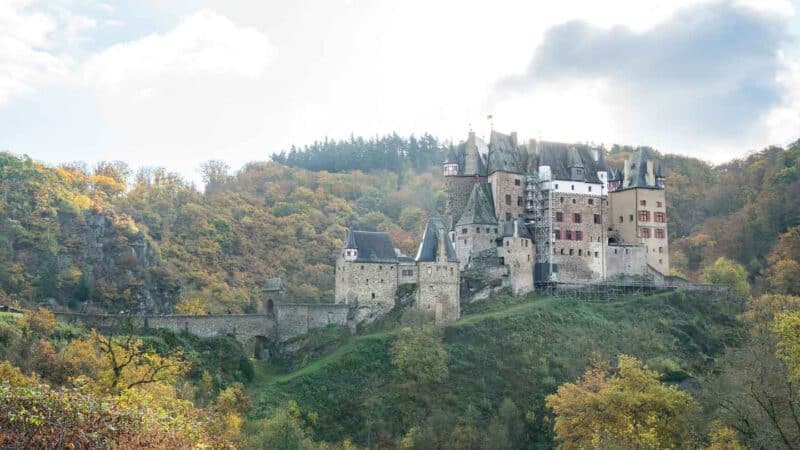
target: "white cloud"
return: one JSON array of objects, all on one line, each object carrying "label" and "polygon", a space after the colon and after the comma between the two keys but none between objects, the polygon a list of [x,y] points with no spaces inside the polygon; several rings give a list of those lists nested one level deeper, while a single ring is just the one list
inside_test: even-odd
[{"label": "white cloud", "polygon": [[69,72],[71,61],[68,57],[55,53],[49,35],[57,29],[57,22],[47,15],[30,9],[30,2],[25,0],[14,0],[0,3],[0,107],[12,98],[21,94],[33,91],[38,85],[54,77],[61,77]]},{"label": "white cloud", "polygon": [[764,119],[768,132],[768,142],[783,146],[800,138],[800,60],[788,60],[781,51],[780,57],[784,64],[784,68],[776,78],[776,82],[782,87],[785,94],[780,105],[770,111]]},{"label": "white cloud", "polygon": [[266,36],[253,28],[240,28],[228,19],[206,8],[193,14],[172,30],[162,35],[153,34],[131,42],[115,45],[90,58],[84,67],[83,76],[87,85],[104,91],[123,94],[127,91],[157,90],[159,85],[167,85],[176,79],[193,79],[209,76],[227,79],[254,79],[259,77],[277,53]]}]

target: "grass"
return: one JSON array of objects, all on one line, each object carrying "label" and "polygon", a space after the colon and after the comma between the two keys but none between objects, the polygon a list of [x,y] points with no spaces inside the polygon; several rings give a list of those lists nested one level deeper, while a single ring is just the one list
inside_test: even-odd
[{"label": "grass", "polygon": [[[735,345],[741,334],[735,318],[736,308],[703,294],[678,291],[641,297],[632,297],[603,303],[532,296],[521,298],[504,296],[479,304],[466,306],[461,319],[442,328],[443,343],[448,354],[449,379],[433,391],[415,392],[413,401],[404,397],[403,384],[394,371],[388,354],[396,329],[355,336],[334,351],[293,372],[281,373],[276,366],[260,364],[249,390],[256,406],[254,414],[260,418],[290,399],[297,401],[303,411],[316,411],[320,418],[315,428],[318,439],[334,442],[348,436],[360,443],[365,442],[368,424],[394,436],[403,434],[411,424],[437,410],[459,417],[469,414],[484,424],[506,396],[512,398],[522,411],[530,411],[539,423],[542,419],[544,397],[563,383],[578,378],[594,355],[610,361],[621,353],[634,355],[664,375],[665,380],[679,381],[703,371],[727,345]],[[546,443],[549,438],[543,431],[540,439]]]}]

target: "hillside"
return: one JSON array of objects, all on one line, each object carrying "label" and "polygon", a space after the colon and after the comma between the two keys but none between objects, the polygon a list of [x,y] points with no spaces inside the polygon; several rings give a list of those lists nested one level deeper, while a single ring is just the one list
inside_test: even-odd
[{"label": "hillside", "polygon": [[319,415],[314,427],[317,439],[335,443],[347,437],[362,445],[373,444],[382,438],[394,440],[408,432],[411,427],[430,428],[445,441],[455,426],[470,427],[478,434],[485,433],[507,397],[516,405],[520,429],[515,438],[515,448],[553,445],[548,415],[544,408],[544,398],[561,384],[579,378],[591,359],[609,360],[621,353],[635,356],[663,374],[664,381],[681,382],[706,372],[727,347],[742,342],[742,325],[734,319],[743,306],[729,298],[715,299],[706,295],[676,292],[638,298],[628,298],[606,303],[591,303],[553,298],[497,298],[484,305],[474,306],[462,319],[442,329],[443,343],[447,353],[448,375],[441,383],[425,384],[404,378],[390,360],[390,350],[397,330],[357,336],[335,351],[296,371],[281,374],[279,367],[261,368],[251,392],[256,396],[256,416],[265,416],[291,399],[297,401],[301,411]]},{"label": "hillside", "polygon": [[[202,193],[175,174],[159,169],[147,169],[133,175],[123,163],[103,163],[92,169],[78,164],[54,168],[23,157],[0,153],[0,259],[0,297],[3,303],[34,305],[47,300],[54,307],[171,312],[179,303],[198,298],[203,309],[213,312],[250,311],[260,296],[260,285],[267,277],[283,277],[290,297],[311,301],[330,298],[333,287],[333,264],[347,227],[388,230],[395,244],[409,254],[414,251],[427,216],[442,214],[443,198],[439,163],[440,149],[433,138],[405,139],[394,136],[373,140],[354,138],[348,142],[322,143],[275,157],[280,162],[314,168],[340,154],[341,172],[311,171],[271,162],[251,163],[232,174],[221,162],[205,163],[206,190]],[[773,147],[716,167],[693,158],[665,154],[671,259],[675,272],[696,279],[703,268],[723,255],[745,265],[756,292],[764,291],[767,259],[780,234],[800,223],[800,216],[789,199],[800,197],[800,143],[783,149]],[[372,158],[361,158],[365,152],[376,151],[395,155],[390,171]],[[631,148],[613,147],[608,160],[621,161]]]}]

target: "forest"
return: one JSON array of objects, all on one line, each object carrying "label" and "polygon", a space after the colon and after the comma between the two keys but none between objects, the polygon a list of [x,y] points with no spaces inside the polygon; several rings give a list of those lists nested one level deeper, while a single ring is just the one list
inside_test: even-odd
[{"label": "forest", "polygon": [[[670,254],[675,276],[731,286],[728,296],[680,291],[601,302],[582,302],[529,295],[520,299],[506,295],[464,307],[462,320],[444,327],[430,328],[402,309],[352,336],[335,327],[309,333],[293,343],[302,350],[266,363],[252,360],[233,338],[204,338],[162,331],[142,336],[124,328],[112,335],[56,321],[50,310],[197,314],[253,311],[266,278],[282,277],[289,298],[324,302],[332,297],[334,259],[348,228],[388,231],[396,245],[409,254],[415,251],[426,219],[443,211],[441,160],[446,144],[429,135],[405,138],[395,135],[324,142],[276,154],[270,162],[254,162],[234,171],[218,160],[202,164],[203,190],[163,168],[132,170],[122,162],[50,166],[20,155],[0,154],[0,304],[13,309],[0,316],[0,447],[17,448],[481,448],[800,448],[800,399],[796,384],[800,378],[800,214],[795,203],[800,196],[800,140],[784,148],[770,147],[717,166],[681,155],[658,154],[666,169]],[[609,149],[609,162],[619,164],[632,148],[618,145]]]}]

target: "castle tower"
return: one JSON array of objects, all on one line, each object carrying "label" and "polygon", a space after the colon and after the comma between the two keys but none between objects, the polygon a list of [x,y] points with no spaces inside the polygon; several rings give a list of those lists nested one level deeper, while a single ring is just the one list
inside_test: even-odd
[{"label": "castle tower", "polygon": [[487,174],[486,165],[480,150],[486,147],[485,143],[471,131],[466,142],[462,142],[454,149],[450,149],[443,165],[444,179],[445,206],[444,223],[450,230],[466,206],[473,185],[476,181],[486,181]]},{"label": "castle tower", "polygon": [[508,269],[507,284],[514,295],[523,295],[534,290],[534,276],[533,269],[535,262],[535,253],[533,237],[522,219],[515,219],[504,222],[502,236],[497,238],[497,254],[502,264]]},{"label": "castle tower", "polygon": [[262,288],[263,296],[264,294],[263,301],[257,307],[257,312],[261,314],[275,314],[275,306],[283,302],[284,298],[284,287],[281,278],[271,278],[266,280]]},{"label": "castle tower", "polygon": [[507,135],[492,130],[490,138],[487,169],[489,182],[493,193],[493,200],[497,218],[502,221],[523,217],[525,212],[525,170],[527,153],[521,149],[517,142],[517,136],[515,132]]},{"label": "castle tower", "polygon": [[610,223],[622,242],[626,244],[640,244],[645,245],[647,265],[664,275],[670,275],[669,254],[665,191],[666,181],[661,164],[651,160],[647,149],[641,148],[634,151],[626,161],[620,187],[609,195],[610,211]]},{"label": "castle tower", "polygon": [[466,206],[453,228],[453,241],[462,271],[468,265],[472,254],[491,249],[495,246],[495,240],[498,236],[498,223],[495,213],[490,184],[484,182],[475,182]]},{"label": "castle tower", "polygon": [[342,249],[336,262],[336,273],[334,302],[348,304],[356,308],[356,322],[369,322],[384,315],[394,307],[398,281],[398,258],[388,233],[349,230]]},{"label": "castle tower", "polygon": [[425,231],[415,259],[418,267],[418,287],[415,307],[419,310],[432,314],[436,324],[457,320],[460,316],[460,279],[459,262],[453,245],[447,234],[444,222],[438,218],[430,218],[427,223]]}]

